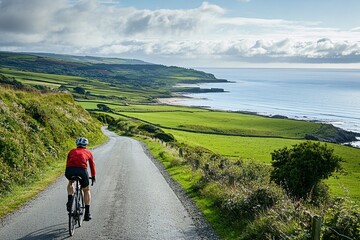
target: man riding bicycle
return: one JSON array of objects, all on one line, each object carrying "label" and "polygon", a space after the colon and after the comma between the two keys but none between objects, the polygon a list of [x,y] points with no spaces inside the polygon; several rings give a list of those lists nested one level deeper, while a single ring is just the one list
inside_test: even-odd
[{"label": "man riding bicycle", "polygon": [[77,148],[70,150],[67,157],[67,161],[65,175],[69,182],[67,186],[68,200],[66,205],[68,211],[70,211],[74,192],[74,185],[73,187],[74,180],[70,180],[74,176],[81,176],[80,184],[82,188],[84,193],[85,209],[85,213],[84,220],[88,221],[92,219],[90,212],[90,205],[91,197],[89,185],[89,177],[87,169],[88,165],[87,164],[88,161],[90,166],[92,183],[96,182],[95,181],[95,177],[96,171],[94,159],[92,154],[86,147],[89,143],[87,139],[83,137],[79,137],[76,141]]}]

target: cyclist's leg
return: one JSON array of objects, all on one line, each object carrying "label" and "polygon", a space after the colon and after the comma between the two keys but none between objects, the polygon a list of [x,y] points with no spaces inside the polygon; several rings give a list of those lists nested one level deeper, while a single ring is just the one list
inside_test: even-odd
[{"label": "cyclist's leg", "polygon": [[90,205],[91,199],[91,195],[89,186],[88,186],[84,188],[83,187],[84,197],[85,205]]},{"label": "cyclist's leg", "polygon": [[91,214],[90,213],[90,206],[91,198],[90,189],[88,185],[87,187],[83,188],[84,195],[85,207],[85,215],[84,220],[87,221],[91,220],[92,218]]},{"label": "cyclist's leg", "polygon": [[74,181],[73,180],[69,180],[67,187],[67,191],[68,195],[73,195],[74,191],[74,183],[73,185]]}]

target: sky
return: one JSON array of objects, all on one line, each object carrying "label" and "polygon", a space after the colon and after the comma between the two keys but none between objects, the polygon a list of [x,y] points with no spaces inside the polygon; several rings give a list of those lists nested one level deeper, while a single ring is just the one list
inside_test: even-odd
[{"label": "sky", "polygon": [[45,52],[78,55],[86,55],[138,59],[154,63],[187,67],[325,67],[343,67],[360,68],[360,0],[210,0],[206,1],[198,0],[0,0],[0,51],[33,52]]}]

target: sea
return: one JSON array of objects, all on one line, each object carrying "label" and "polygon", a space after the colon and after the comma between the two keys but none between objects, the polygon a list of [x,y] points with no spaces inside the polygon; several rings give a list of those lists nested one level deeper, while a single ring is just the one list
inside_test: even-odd
[{"label": "sea", "polygon": [[[214,74],[216,78],[231,81],[227,83],[212,83],[194,84],[198,87],[203,88],[223,88],[226,92],[214,93],[184,94],[190,99],[176,101],[177,104],[202,107],[221,110],[249,112],[267,116],[281,115],[289,118],[310,121],[316,121],[333,124],[335,126],[347,130],[360,133],[360,69],[312,69],[266,68],[197,68],[199,70]],[[351,143],[360,147],[360,138],[359,141]],[[195,86],[192,84],[188,84],[184,86]]]}]

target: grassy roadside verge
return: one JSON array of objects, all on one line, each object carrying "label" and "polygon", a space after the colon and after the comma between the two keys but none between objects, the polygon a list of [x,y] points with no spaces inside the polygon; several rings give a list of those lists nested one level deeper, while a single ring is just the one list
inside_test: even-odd
[{"label": "grassy roadside verge", "polygon": [[[264,171],[263,165],[246,164],[240,167],[245,174],[242,178],[247,181],[237,180],[234,185],[228,184],[226,172],[222,172],[221,168],[216,168],[210,161],[204,164],[210,164],[210,171],[206,172],[206,167],[195,168],[188,155],[184,159],[173,144],[164,144],[150,138],[141,138],[146,144],[151,153],[162,163],[174,180],[178,182],[199,208],[218,234],[221,239],[309,239],[311,234],[311,218],[315,215],[320,215],[324,225],[322,232],[323,239],[341,239],[330,231],[329,227],[355,239],[360,236],[358,231],[359,223],[359,206],[347,198],[335,198],[327,202],[328,200],[319,205],[304,201],[300,201],[289,198],[280,188],[268,183],[267,175]],[[234,165],[227,165],[234,170]],[[257,177],[263,178],[258,182]],[[219,173],[222,177],[218,179]],[[251,177],[252,173],[255,178]]]},{"label": "grassy roadside verge", "polygon": [[210,198],[204,198],[197,190],[196,192],[197,185],[201,178],[201,174],[198,172],[194,172],[190,166],[181,164],[179,165],[173,162],[182,161],[173,156],[176,154],[161,143],[144,138],[136,138],[139,140],[144,142],[154,157],[162,163],[167,171],[175,181],[177,181],[185,191],[189,197],[193,200],[204,216],[215,230],[221,239],[236,239],[237,236],[240,236],[246,224],[237,223],[235,228],[233,221],[222,217],[223,213],[217,208],[214,200]]},{"label": "grassy roadside verge", "polygon": [[[45,169],[37,178],[38,179],[33,182],[23,186],[17,186],[13,189],[11,193],[0,197],[0,219],[22,206],[23,204],[37,196],[39,193],[45,189],[52,183],[61,176],[64,172],[64,162],[57,162],[57,163]],[[64,190],[65,192],[65,185]]]}]

